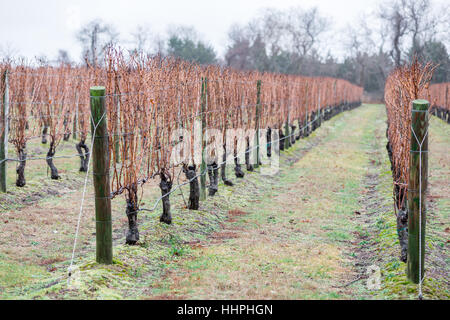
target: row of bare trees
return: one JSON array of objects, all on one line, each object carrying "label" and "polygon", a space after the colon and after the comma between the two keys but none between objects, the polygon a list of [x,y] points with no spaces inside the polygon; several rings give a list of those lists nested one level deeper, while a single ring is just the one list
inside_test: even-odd
[{"label": "row of bare trees", "polygon": [[[234,163],[236,177],[244,177],[240,162],[244,160],[247,170],[253,170],[253,164],[250,159],[254,145],[256,128],[267,129],[264,145],[272,145],[274,137],[281,139],[281,150],[286,145],[285,140],[293,142],[317,127],[323,117],[328,117],[341,109],[359,105],[363,89],[344,80],[332,78],[317,78],[250,71],[244,72],[218,66],[203,66],[169,57],[144,55],[138,53],[126,54],[121,50],[109,47],[102,67],[76,67],[64,64],[58,67],[42,66],[36,68],[23,65],[1,65],[2,71],[8,71],[11,111],[9,117],[11,128],[9,140],[15,147],[19,162],[17,186],[25,185],[26,144],[30,139],[41,138],[50,144],[46,158],[54,180],[60,178],[53,162],[59,143],[71,135],[78,135],[76,147],[81,159],[80,171],[86,171],[90,152],[87,141],[90,120],[89,97],[89,87],[95,85],[105,85],[109,136],[112,198],[124,193],[127,204],[126,212],[129,219],[127,243],[132,244],[138,242],[137,214],[140,209],[139,191],[146,182],[159,176],[163,207],[162,222],[172,223],[169,195],[172,189],[176,168],[181,168],[191,185],[190,209],[198,209],[198,176],[209,173],[209,194],[214,195],[218,191],[219,168],[223,182],[231,186],[231,181],[226,176],[226,160],[230,153]],[[199,148],[195,143],[199,134],[204,137]],[[207,163],[204,171],[198,172],[203,160]],[[227,130],[235,130],[236,134],[230,138],[227,134]],[[204,149],[205,156],[196,157],[196,153]],[[268,148],[267,156],[276,150]],[[180,159],[174,162],[174,154]]]},{"label": "row of bare trees", "polygon": [[[226,154],[233,154],[236,177],[244,177],[239,158],[244,157],[247,170],[254,170],[250,159],[250,151],[255,135],[247,132],[258,127],[279,131],[284,143],[283,129],[286,123],[293,129],[303,127],[327,108],[359,103],[363,89],[343,80],[328,78],[312,78],[250,71],[242,72],[218,66],[202,66],[167,57],[150,57],[136,53],[127,59],[121,51],[112,49],[108,54],[106,65],[107,75],[107,94],[119,99],[108,99],[109,127],[111,134],[111,154],[113,158],[119,148],[122,161],[114,164],[112,187],[115,196],[124,192],[127,202],[127,214],[129,218],[129,230],[126,243],[134,244],[139,238],[136,221],[139,208],[138,187],[154,177],[159,175],[163,206],[162,222],[171,223],[170,203],[168,194],[172,190],[175,167],[180,166],[195,186],[196,177],[207,173],[195,171],[200,167],[202,158],[195,158],[196,121],[203,120],[203,127],[209,131],[204,133],[205,139],[199,148],[205,148],[207,169],[210,180],[209,194],[214,195],[218,188],[219,167],[221,167],[223,183],[231,184],[225,174]],[[182,141],[187,143],[182,145],[182,160],[173,164],[173,148],[179,148]],[[234,141],[226,141],[229,129],[242,130],[242,137],[233,137]],[[198,210],[198,191],[194,190],[189,207]],[[120,132],[120,143],[114,143],[114,132]],[[243,142],[245,151],[241,154],[236,146]],[[257,81],[261,80],[259,102]],[[257,106],[262,110],[257,118]],[[120,104],[120,113],[115,111]]]},{"label": "row of bare trees", "polygon": [[441,83],[439,84],[434,84],[430,86],[429,92],[430,96],[430,100],[432,104],[432,111],[435,115],[450,124],[450,83]]},{"label": "row of bare trees", "polygon": [[7,85],[9,93],[9,111],[8,118],[10,130],[9,135],[9,141],[15,148],[18,163],[16,185],[22,187],[26,185],[25,170],[27,158],[27,142],[33,139],[41,139],[42,144],[48,144],[48,151],[44,157],[51,171],[51,178],[56,180],[60,178],[53,160],[56,155],[56,149],[62,140],[68,140],[71,134],[78,135],[80,139],[76,149],[85,148],[85,155],[80,151],[80,157],[82,158],[80,171],[86,171],[87,159],[89,151],[85,144],[89,128],[89,86],[94,83],[95,77],[92,69],[75,67],[65,64],[58,67],[46,66],[33,67],[26,65],[18,65],[2,64],[1,68],[2,74],[8,74],[7,82],[2,81],[2,96]]}]

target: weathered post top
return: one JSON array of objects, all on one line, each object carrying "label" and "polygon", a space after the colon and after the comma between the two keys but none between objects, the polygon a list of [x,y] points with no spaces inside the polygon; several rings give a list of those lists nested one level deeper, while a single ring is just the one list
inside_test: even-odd
[{"label": "weathered post top", "polygon": [[91,123],[91,126],[98,125],[99,120],[101,120],[104,112],[105,107],[101,100],[105,95],[106,90],[104,86],[94,86],[90,88],[91,106],[91,110],[92,118],[94,123]]},{"label": "weathered post top", "polygon": [[417,99],[412,102],[412,111],[428,111],[429,106],[429,102],[427,100],[421,99]]},{"label": "weathered post top", "polygon": [[104,95],[105,91],[106,90],[104,86],[93,86],[90,88],[91,96],[100,96]]}]

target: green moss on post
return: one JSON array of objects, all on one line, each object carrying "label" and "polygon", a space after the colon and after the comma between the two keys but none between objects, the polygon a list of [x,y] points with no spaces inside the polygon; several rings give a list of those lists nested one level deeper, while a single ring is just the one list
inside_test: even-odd
[{"label": "green moss on post", "polygon": [[[93,178],[95,193],[96,234],[96,262],[104,264],[112,264],[112,236],[110,187],[109,174],[109,144],[107,124],[107,119],[105,101],[105,87],[90,87],[90,98],[92,122],[91,127],[92,136],[94,140],[92,153],[93,169]],[[97,126],[95,130],[94,124]]]},{"label": "green moss on post", "polygon": [[289,134],[290,136],[289,118],[289,114],[288,113],[287,119],[285,123],[285,129],[284,146],[285,150],[287,150],[290,146],[290,139]]},{"label": "green moss on post", "polygon": [[308,98],[307,100],[308,94],[308,82],[306,85],[306,89],[305,93],[306,97],[305,104],[305,118],[304,133],[304,137],[307,137],[309,134],[309,127],[308,120],[309,122],[308,111]]},{"label": "green moss on post", "polygon": [[261,103],[261,80],[257,80],[257,99],[256,103],[255,122],[255,142],[256,146],[255,151],[255,161],[254,168],[258,168],[260,164],[260,125]]},{"label": "green moss on post", "polygon": [[5,192],[7,191],[6,181],[7,169],[7,161],[6,161],[8,154],[8,138],[9,128],[8,124],[9,108],[9,92],[8,71],[5,71],[1,79],[5,89],[4,90],[2,98],[1,96],[2,102],[0,112],[1,112],[0,117],[1,124],[0,131],[0,191]]},{"label": "green moss on post", "polygon": [[207,77],[203,78],[202,79],[201,102],[201,130],[202,152],[202,162],[200,168],[200,174],[201,172],[200,181],[200,200],[202,201],[206,200],[206,163],[205,159],[206,157],[205,153],[206,145],[206,120],[207,98]]},{"label": "green moss on post", "polygon": [[322,122],[322,118],[321,101],[320,90],[319,88],[318,97],[318,112],[317,127],[320,127]]},{"label": "green moss on post", "polygon": [[[78,139],[77,138],[77,128],[78,118],[79,106],[77,101],[74,117],[73,122],[73,126],[72,130],[73,134],[72,135],[74,140]],[[75,99],[78,101],[78,98]]]},{"label": "green moss on post", "polygon": [[408,247],[407,270],[408,279],[414,283],[419,283],[424,274],[425,251],[426,195],[428,176],[428,123],[429,113],[428,115],[429,102],[425,100],[416,100],[412,102],[411,143],[409,170],[408,197]]},{"label": "green moss on post", "polygon": [[118,163],[120,162],[120,96],[117,95],[116,98],[116,124],[115,143],[115,149],[114,147],[115,153],[115,162]]}]

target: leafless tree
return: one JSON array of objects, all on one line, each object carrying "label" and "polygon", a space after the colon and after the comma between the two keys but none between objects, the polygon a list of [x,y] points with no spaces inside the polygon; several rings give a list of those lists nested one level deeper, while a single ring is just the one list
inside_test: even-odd
[{"label": "leafless tree", "polygon": [[167,29],[167,34],[169,38],[173,36],[175,36],[181,39],[189,39],[195,42],[199,41],[200,36],[193,26],[181,25],[169,25]]},{"label": "leafless tree", "polygon": [[12,62],[12,61],[16,55],[17,57],[18,50],[15,49],[12,44],[8,42],[9,43],[3,44],[5,45],[0,45],[0,58],[6,62]]},{"label": "leafless tree", "polygon": [[38,65],[42,66],[46,66],[50,64],[50,60],[45,54],[42,54],[35,56],[35,59],[38,64]]},{"label": "leafless tree", "polygon": [[253,41],[258,41],[266,43],[267,54],[277,56],[283,48],[286,43],[286,13],[282,11],[274,9],[266,9],[262,18],[252,21],[249,25],[249,30],[253,37]]},{"label": "leafless tree", "polygon": [[384,3],[380,8],[379,15],[380,20],[381,18],[381,23],[385,25],[389,33],[391,44],[391,49],[390,54],[393,60],[396,67],[400,66],[402,61],[402,47],[404,39],[408,32],[409,26],[407,13],[405,9],[403,0],[396,0],[398,1]]},{"label": "leafless tree", "polygon": [[229,46],[225,55],[225,64],[230,67],[240,70],[244,70],[249,63],[248,58],[249,60],[251,42],[248,36],[244,33],[246,33],[246,29],[236,24],[231,27],[229,32],[228,37],[232,44]]},{"label": "leafless tree", "polygon": [[98,66],[101,59],[104,55],[107,46],[115,42],[118,37],[118,33],[114,30],[113,26],[107,24],[98,19],[90,22],[80,29],[76,37],[83,47],[83,58],[85,59],[94,67]]},{"label": "leafless tree", "polygon": [[359,79],[358,84],[364,88],[365,73],[367,66],[369,62],[369,55],[373,50],[373,40],[371,36],[372,31],[367,25],[365,16],[361,19],[360,19],[357,26],[349,26],[347,30],[344,34],[346,35],[346,39],[344,40],[345,46],[347,50],[351,55],[356,63],[359,70]]},{"label": "leafless tree", "polygon": [[65,50],[60,49],[58,52],[58,55],[56,61],[59,65],[64,64],[71,64],[71,60],[68,52]]},{"label": "leafless tree", "polygon": [[[325,32],[328,20],[319,14],[317,8],[306,10],[299,7],[295,7],[287,10],[265,9],[260,16],[253,20],[245,26],[234,25],[229,32],[229,39],[231,43],[225,57],[226,65],[242,69],[257,69],[261,71],[284,72],[297,73],[301,68],[302,61],[306,56],[316,54],[313,51],[314,47],[319,43],[321,35]],[[285,65],[280,65],[281,59]]]},{"label": "leafless tree", "polygon": [[317,8],[313,8],[305,11],[299,8],[289,10],[286,26],[286,29],[290,37],[292,45],[302,56],[306,56],[314,46],[314,45],[318,43],[320,36],[325,32],[326,28],[330,21],[320,15]]},{"label": "leafless tree", "polygon": [[412,47],[414,51],[420,51],[421,44],[425,41],[425,39],[431,38],[435,30],[438,21],[434,16],[431,11],[431,5],[430,0],[403,0],[403,4],[405,7],[406,12],[409,23],[408,29],[411,34],[412,38]]},{"label": "leafless tree", "polygon": [[445,40],[445,34],[449,30],[442,26],[446,23],[446,14],[448,19],[448,14],[444,7],[437,15],[433,11],[433,3],[429,0],[395,0],[383,3],[380,7],[378,16],[390,39],[391,49],[390,53],[394,61],[395,66],[399,66],[406,55],[410,55],[421,54],[422,47],[424,43],[437,37],[439,28],[443,30]]},{"label": "leafless tree", "polygon": [[134,47],[133,50],[139,52],[143,52],[147,50],[148,48],[148,42],[150,38],[151,33],[149,28],[145,26],[139,25],[138,25],[135,31],[131,34],[133,39],[133,43]]}]

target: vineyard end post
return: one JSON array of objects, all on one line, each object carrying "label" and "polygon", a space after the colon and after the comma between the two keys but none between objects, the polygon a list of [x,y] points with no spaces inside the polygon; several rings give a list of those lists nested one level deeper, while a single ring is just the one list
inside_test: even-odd
[{"label": "vineyard end post", "polygon": [[78,118],[79,108],[78,99],[78,95],[76,95],[76,100],[77,102],[75,108],[75,112],[73,120],[73,124],[72,131],[73,132],[72,136],[75,141],[77,138],[77,128]]},{"label": "vineyard end post", "polygon": [[206,200],[206,158],[205,151],[206,143],[205,138],[206,140],[206,120],[207,98],[207,77],[202,78],[201,101],[201,130],[202,156],[202,160],[200,168],[200,200],[202,201]]},{"label": "vineyard end post", "polygon": [[[306,136],[309,136],[311,133],[311,125],[310,120],[311,122],[311,115],[308,113],[310,113],[309,106],[308,104],[310,103],[308,97],[308,86],[307,84],[306,91],[306,98],[307,96],[306,105]],[[313,101],[313,97],[311,94],[311,101]]]},{"label": "vineyard end post", "polygon": [[115,143],[115,159],[116,163],[119,163],[120,161],[120,96],[118,95],[117,94],[115,98],[116,100],[116,124]]},{"label": "vineyard end post", "polygon": [[9,123],[8,119],[9,117],[9,90],[8,71],[5,71],[2,77],[2,81],[5,89],[4,90],[2,98],[1,120],[2,122],[0,134],[0,191],[5,192],[7,191],[6,179],[7,173],[7,161],[6,161],[8,154],[8,145]]},{"label": "vineyard end post", "polygon": [[285,125],[285,133],[284,142],[283,140],[285,150],[287,150],[290,146],[290,139],[289,134],[290,136],[289,120],[290,122],[289,113],[289,105],[288,107],[288,111],[286,120]]},{"label": "vineyard end post", "polygon": [[408,196],[407,204],[408,206],[408,247],[407,270],[408,279],[414,283],[419,283],[424,274],[425,240],[426,206],[426,194],[428,178],[428,124],[429,116],[428,112],[429,106],[429,102],[425,100],[413,100],[412,105],[411,140],[409,171]]},{"label": "vineyard end post", "polygon": [[260,164],[260,128],[261,106],[261,80],[257,80],[257,96],[255,117],[255,127],[256,131],[255,138],[256,146],[255,151],[255,163],[253,167],[258,168]]},{"label": "vineyard end post", "polygon": [[112,264],[112,237],[110,185],[109,174],[109,142],[105,101],[105,87],[90,87],[90,101],[92,121],[91,126],[93,141],[92,159],[93,163],[93,178],[95,193],[96,234],[96,262],[104,264]]},{"label": "vineyard end post", "polygon": [[306,102],[305,107],[305,122],[304,131],[304,135],[306,138],[309,134],[309,123],[308,110],[308,106]]},{"label": "vineyard end post", "polygon": [[318,123],[317,126],[320,127],[322,122],[322,118],[321,101],[320,90],[319,88],[318,99],[318,121],[317,119]]}]

